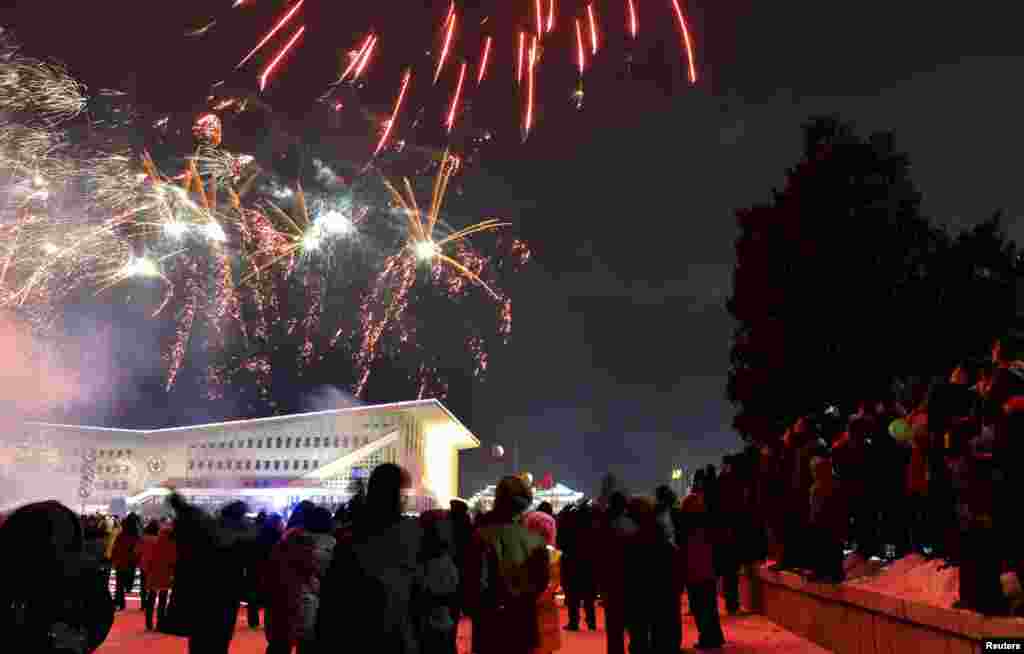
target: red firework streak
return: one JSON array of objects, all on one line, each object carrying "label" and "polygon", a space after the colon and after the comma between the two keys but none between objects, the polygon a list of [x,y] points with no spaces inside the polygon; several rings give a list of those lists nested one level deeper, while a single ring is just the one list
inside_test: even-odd
[{"label": "red firework streak", "polygon": [[520,31],[519,36],[519,43],[517,61],[517,66],[516,79],[517,83],[521,83],[522,77],[525,48],[525,32]]},{"label": "red firework streak", "polygon": [[468,64],[464,61],[461,65],[458,80],[451,104],[446,123],[448,133],[452,132],[461,96],[465,76]]},{"label": "red firework streak", "polygon": [[361,58],[361,60],[353,75],[353,81],[357,79],[361,76],[369,61],[377,41],[377,36],[372,36],[364,49],[365,50]]},{"label": "red firework streak", "polygon": [[527,74],[527,98],[523,129],[523,141],[527,139],[531,130],[533,121],[534,101],[535,72],[537,57],[537,49],[538,37],[533,37],[530,48],[529,59]]},{"label": "red firework streak", "polygon": [[260,80],[260,88],[261,92],[264,90],[269,77],[274,71],[282,59],[291,49],[302,35],[306,29],[303,25],[293,36],[274,59],[270,63],[261,75]]},{"label": "red firework streak", "polygon": [[446,32],[441,53],[435,73],[434,82],[436,84],[448,56],[453,35],[455,30],[457,17],[454,11],[454,4],[452,4],[449,12],[449,16],[446,22]]},{"label": "red firework streak", "polygon": [[683,41],[688,63],[688,75],[691,84],[695,84],[697,79],[694,59],[691,38],[681,7],[678,0],[672,0],[673,6],[682,35]]},{"label": "red firework streak", "polygon": [[598,39],[596,21],[592,3],[587,8],[592,54],[596,56],[598,48]]},{"label": "red firework streak", "polygon": [[375,158],[383,148],[389,138],[394,127],[397,116],[404,100],[405,95],[411,79],[412,74],[411,70],[407,70],[404,75],[399,94],[396,100],[391,117],[385,130],[374,152]]},{"label": "red firework streak", "polygon": [[478,84],[482,83],[486,74],[492,43],[492,36],[486,36],[483,51],[479,65],[478,78]]},{"label": "red firework streak", "polygon": [[580,76],[583,75],[585,67],[585,54],[583,45],[582,30],[579,18],[575,19],[575,25],[577,48],[577,63]]},{"label": "red firework streak", "polygon": [[535,0],[535,1],[536,27],[538,37],[544,33],[544,16],[542,8],[542,0]]},{"label": "red firework streak", "polygon": [[555,10],[556,0],[549,0],[549,7],[546,30],[550,33],[554,30]]},{"label": "red firework streak", "polygon": [[353,57],[349,65],[338,80],[340,82],[344,81],[353,70],[360,64],[370,47],[371,43],[375,43],[376,37],[372,34],[367,35],[367,36],[355,57]]},{"label": "red firework streak", "polygon": [[268,42],[294,15],[302,6],[304,0],[299,0],[271,30],[235,68],[240,68]]},{"label": "red firework streak", "polygon": [[638,34],[638,18],[635,5],[635,0],[627,0],[627,5],[629,24],[629,30],[631,37],[635,39]]}]

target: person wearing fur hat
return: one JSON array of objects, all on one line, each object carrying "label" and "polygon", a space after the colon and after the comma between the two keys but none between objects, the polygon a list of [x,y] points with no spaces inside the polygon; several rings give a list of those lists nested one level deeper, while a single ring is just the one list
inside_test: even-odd
[{"label": "person wearing fur hat", "polygon": [[510,476],[502,479],[497,486],[494,508],[486,525],[481,527],[474,536],[467,555],[464,595],[466,611],[474,618],[473,633],[474,652],[478,654],[532,654],[540,645],[537,611],[538,601],[550,582],[550,562],[545,540],[522,525],[520,519],[532,503],[532,491],[521,478]]}]

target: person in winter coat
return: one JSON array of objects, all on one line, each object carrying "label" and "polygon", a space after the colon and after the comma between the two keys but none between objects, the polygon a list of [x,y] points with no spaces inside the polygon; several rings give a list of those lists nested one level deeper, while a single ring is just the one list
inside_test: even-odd
[{"label": "person in winter coat", "polygon": [[523,515],[523,526],[544,539],[548,550],[551,564],[550,573],[550,581],[547,588],[539,598],[537,607],[539,636],[540,643],[535,650],[535,654],[550,654],[560,649],[562,644],[560,617],[560,609],[554,597],[561,583],[561,553],[557,548],[557,524],[555,519],[549,512],[539,510]]},{"label": "person in winter coat", "polygon": [[126,610],[126,594],[130,593],[134,587],[139,561],[139,554],[137,550],[142,538],[141,522],[137,515],[129,514],[125,519],[112,549],[111,558],[111,563],[116,575],[116,585],[115,606],[120,610]]},{"label": "person in winter coat", "polygon": [[[866,559],[878,554],[877,537],[877,528],[878,498],[869,491],[868,477],[871,468],[867,440],[870,435],[870,424],[862,417],[850,419],[848,429],[832,447],[832,459],[840,478],[840,488],[851,510],[857,554]],[[816,470],[812,462],[812,472]]]},{"label": "person in winter coat", "polygon": [[457,652],[457,623],[453,620],[452,607],[456,602],[459,585],[459,572],[453,557],[454,546],[451,520],[447,511],[437,509],[424,512],[419,519],[424,535],[421,557],[422,567],[422,588],[415,612],[419,621],[420,650],[425,653],[450,654]]},{"label": "person in winter coat", "polygon": [[690,609],[694,617],[699,634],[699,638],[696,647],[700,649],[719,649],[725,641],[720,622],[716,589],[716,580],[713,562],[713,547],[710,536],[712,529],[709,515],[706,509],[702,495],[691,493],[682,501],[681,541],[685,543],[685,552],[686,568],[685,579]]},{"label": "person in winter coat", "polygon": [[[146,612],[146,630],[154,630],[153,616],[155,608],[157,620],[155,626],[158,631],[164,631],[167,612],[168,595],[173,583],[175,566],[177,562],[177,553],[171,525],[150,524],[144,537],[140,557],[140,566],[143,572],[144,598],[144,608]],[[153,527],[157,528],[153,536]]]},{"label": "person in winter coat", "polygon": [[675,569],[677,562],[674,527],[671,518],[671,497],[662,488],[656,492],[660,499],[633,497],[629,505],[629,514],[639,529],[626,548],[626,568],[627,572],[626,597],[631,652],[679,652],[682,638],[680,587]]},{"label": "person in winter coat", "polygon": [[729,614],[737,614],[740,608],[739,595],[739,568],[744,557],[743,549],[754,547],[749,543],[740,542],[745,538],[752,538],[747,512],[744,482],[737,467],[738,457],[724,457],[719,480],[719,512],[718,517],[720,538],[715,551],[716,575],[721,577],[723,594]]},{"label": "person in winter coat", "polygon": [[246,567],[250,564],[252,549],[255,545],[256,531],[246,519],[247,506],[239,501],[230,503],[221,510],[219,519],[212,518],[197,507],[187,504],[180,495],[172,494],[169,500],[176,513],[175,534],[179,555],[177,573],[179,584],[175,591],[180,590],[186,597],[182,600],[184,614],[180,616],[180,625],[187,629],[189,654],[227,654],[233,636],[237,615],[245,590]]},{"label": "person in winter coat", "polygon": [[844,580],[843,559],[843,544],[846,537],[846,529],[848,514],[844,500],[845,495],[839,492],[834,483],[831,460],[817,456],[811,463],[814,481],[810,493],[810,537],[815,546],[809,549],[814,581],[837,584]]},{"label": "person in winter coat", "polygon": [[290,654],[295,647],[300,654],[313,651],[315,631],[322,580],[328,569],[336,542],[333,534],[333,518],[326,509],[315,507],[303,509],[302,526],[289,528],[273,548],[263,576],[266,601],[266,635],[268,643],[267,654]]},{"label": "person in winter coat", "polygon": [[[453,540],[453,554],[456,567],[460,572],[464,569],[466,553],[473,535],[473,527],[468,504],[460,500],[455,499],[450,502],[450,518],[452,522]],[[462,596],[463,580],[460,573],[459,588],[456,599],[451,608],[452,612],[452,617],[457,629],[463,613],[462,606]]]},{"label": "person in winter coat", "polygon": [[55,501],[27,504],[12,512],[0,527],[0,557],[11,564],[4,574],[4,580],[0,587],[0,629],[8,645],[4,651],[38,654],[85,654],[98,648],[108,635],[114,620],[114,610],[106,581],[100,578],[97,558],[84,552],[82,526],[78,518],[69,508]]},{"label": "person in winter coat", "polygon": [[412,604],[419,587],[423,529],[416,521],[403,516],[404,493],[412,484],[409,474],[398,465],[386,463],[376,467],[370,475],[365,502],[358,512],[352,530],[339,541],[330,567],[323,583],[317,625],[317,643],[325,652],[357,637],[360,642],[373,643],[373,651],[382,654],[416,654],[419,644]]},{"label": "person in winter coat", "polygon": [[519,519],[532,503],[532,492],[522,479],[510,475],[497,484],[495,504],[488,524],[477,530],[467,556],[465,587],[466,610],[474,617],[474,649],[477,654],[532,654],[540,645],[537,612],[538,601],[550,583],[550,562],[546,543],[541,537],[522,526]]},{"label": "person in winter coat", "polygon": [[285,529],[284,519],[278,514],[274,513],[265,516],[262,522],[257,522],[259,531],[253,551],[251,564],[247,570],[247,618],[250,628],[257,629],[260,624],[260,609],[266,605],[264,584],[266,569],[274,546],[280,541]]},{"label": "person in winter coat", "polygon": [[589,504],[583,504],[567,515],[564,529],[558,533],[558,545],[562,552],[561,564],[562,584],[565,591],[568,610],[568,623],[565,628],[571,631],[578,631],[580,623],[580,609],[583,608],[589,630],[596,630],[596,597],[597,591],[595,561],[595,523],[593,511]]},{"label": "person in winter coat", "polygon": [[[608,654],[625,654],[624,640],[627,630],[631,628],[627,594],[629,572],[627,566],[627,558],[631,552],[632,544],[640,529],[628,512],[628,501],[624,492],[617,490],[609,494],[605,511],[597,535],[600,545],[598,564],[598,581],[604,602],[605,625]],[[638,647],[632,644],[637,641],[631,638],[631,652],[637,654]]]},{"label": "person in winter coat", "polygon": [[799,418],[793,427],[786,443],[786,464],[788,476],[787,505],[783,538],[783,560],[779,566],[784,569],[794,569],[803,567],[807,562],[805,537],[808,520],[808,504],[807,499],[812,483],[810,468],[810,461],[817,448],[816,440],[809,423],[805,418]]}]

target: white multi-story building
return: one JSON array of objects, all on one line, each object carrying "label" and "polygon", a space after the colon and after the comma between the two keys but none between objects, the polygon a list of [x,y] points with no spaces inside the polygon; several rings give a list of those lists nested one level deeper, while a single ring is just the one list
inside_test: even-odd
[{"label": "white multi-story building", "polygon": [[217,505],[236,498],[245,500],[255,509],[279,510],[303,498],[334,505],[350,497],[353,479],[367,476],[375,466],[388,461],[408,469],[414,483],[410,491],[414,511],[447,503],[458,494],[458,451],[479,446],[477,438],[437,400],[421,400],[275,417],[154,430],[134,430],[26,422],[19,437],[0,443],[0,468],[4,483],[0,484],[0,510],[29,501],[54,498],[80,510],[104,509],[123,502],[136,507],[160,501],[172,486],[198,504]]}]

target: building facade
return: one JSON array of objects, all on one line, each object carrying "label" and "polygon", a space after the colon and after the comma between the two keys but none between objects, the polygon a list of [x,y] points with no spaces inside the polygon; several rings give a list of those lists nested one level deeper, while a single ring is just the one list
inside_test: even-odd
[{"label": "building facade", "polygon": [[412,476],[411,509],[416,510],[442,505],[458,495],[458,451],[479,446],[477,438],[437,400],[424,400],[158,430],[129,430],[27,422],[19,439],[1,446],[0,464],[7,468],[4,478],[35,478],[36,484],[10,483],[0,486],[0,510],[29,501],[52,498],[86,511],[124,505],[131,508],[160,503],[172,487],[199,504],[218,505],[235,498],[246,500],[254,509],[279,510],[303,498],[334,505],[350,497],[354,481],[367,477],[374,467],[385,462],[398,463]]}]

